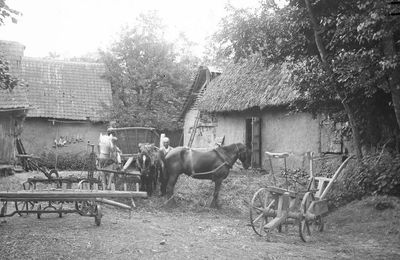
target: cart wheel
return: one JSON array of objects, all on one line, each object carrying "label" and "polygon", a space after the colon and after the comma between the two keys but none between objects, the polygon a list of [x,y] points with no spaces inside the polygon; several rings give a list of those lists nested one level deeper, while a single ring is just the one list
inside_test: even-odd
[{"label": "cart wheel", "polygon": [[34,187],[34,186],[32,182],[29,182],[27,181],[22,184],[24,190],[32,190],[30,189]]},{"label": "cart wheel", "polygon": [[276,207],[277,202],[273,195],[265,188],[260,188],[254,195],[251,202],[250,215],[250,223],[255,233],[261,236],[268,236],[269,231],[264,229],[264,227],[269,221],[269,217],[273,218],[275,213],[274,211]]},{"label": "cart wheel", "polygon": [[306,214],[308,210],[310,205],[314,199],[313,195],[311,192],[307,192],[304,196],[302,201],[301,204],[300,209],[302,214],[302,218],[299,222],[299,234],[302,241],[306,242],[310,240],[312,234],[311,233],[311,229],[310,227],[312,223],[312,220],[307,219]]},{"label": "cart wheel", "polygon": [[101,222],[102,214],[101,207],[98,203],[96,207],[95,223],[98,226],[100,226]]},{"label": "cart wheel", "polygon": [[49,171],[49,179],[55,178],[59,178],[59,174],[57,170],[55,169],[53,169]]},{"label": "cart wheel", "polygon": [[34,207],[34,203],[30,201],[15,201],[15,207],[16,211],[19,216],[26,216],[30,213],[22,213],[19,211],[28,211],[33,209]]}]

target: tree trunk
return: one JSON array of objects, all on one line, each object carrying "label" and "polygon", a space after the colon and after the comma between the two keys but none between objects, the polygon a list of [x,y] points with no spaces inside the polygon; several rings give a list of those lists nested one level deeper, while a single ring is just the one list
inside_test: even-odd
[{"label": "tree trunk", "polygon": [[[400,66],[397,66],[391,73],[389,76],[389,85],[393,103],[398,126],[400,130]],[[391,33],[383,40],[384,52],[385,57],[389,59],[393,59],[395,57],[396,53],[393,37],[392,33]]]},{"label": "tree trunk", "polygon": [[[339,96],[349,119],[349,123],[352,130],[353,138],[352,138],[355,151],[357,159],[360,160],[362,159],[361,145],[359,132],[353,110],[352,110],[347,101],[346,98],[341,92],[337,82],[333,80],[332,83],[334,87],[335,91]],[[333,73],[332,69],[327,60],[327,52],[322,40],[321,34],[321,29],[320,29],[317,21],[314,14],[309,0],[304,0],[306,5],[307,10],[313,27],[315,40],[320,56],[323,65],[328,76],[332,79]]]}]

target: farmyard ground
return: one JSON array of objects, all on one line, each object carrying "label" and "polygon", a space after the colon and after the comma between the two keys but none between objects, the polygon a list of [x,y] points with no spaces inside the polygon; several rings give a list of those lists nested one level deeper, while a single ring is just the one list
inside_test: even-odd
[{"label": "farmyard ground", "polygon": [[[254,234],[248,224],[249,220],[243,205],[233,206],[231,196],[237,197],[241,190],[231,191],[246,179],[249,189],[255,188],[250,182],[258,180],[232,173],[221,193],[221,201],[223,208],[219,210],[211,210],[205,205],[212,190],[212,183],[182,178],[177,185],[177,208],[166,210],[160,207],[162,199],[156,197],[138,202],[137,208],[130,218],[127,212],[111,207],[105,208],[101,226],[95,226],[93,218],[82,217],[76,214],[66,215],[61,219],[53,215],[44,216],[38,220],[34,214],[27,217],[16,217],[0,219],[0,259],[400,259],[400,200],[396,198],[377,197],[353,202],[327,216],[327,227],[323,233],[316,233],[308,244],[300,241],[296,227],[292,226],[287,232],[271,234],[269,241]],[[28,174],[18,174],[0,180],[2,190],[18,186],[26,178]],[[388,201],[395,207],[381,211],[374,208],[378,201]],[[247,194],[243,194],[244,205],[249,199]]]}]

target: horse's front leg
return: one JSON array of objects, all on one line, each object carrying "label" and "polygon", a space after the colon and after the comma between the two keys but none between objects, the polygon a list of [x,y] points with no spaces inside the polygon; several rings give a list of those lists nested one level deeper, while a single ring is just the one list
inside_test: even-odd
[{"label": "horse's front leg", "polygon": [[221,178],[219,178],[215,180],[215,188],[213,196],[213,199],[210,205],[211,208],[219,208],[218,201],[219,192],[222,184],[223,179]]}]

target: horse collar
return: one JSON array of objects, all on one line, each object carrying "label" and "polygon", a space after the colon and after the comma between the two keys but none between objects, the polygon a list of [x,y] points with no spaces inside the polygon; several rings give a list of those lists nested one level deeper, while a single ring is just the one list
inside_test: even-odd
[{"label": "horse collar", "polygon": [[216,149],[214,149],[214,150],[221,159],[223,160],[225,165],[227,165],[230,169],[234,166],[233,165],[235,162],[230,163],[228,162],[227,161],[220,152]]}]

